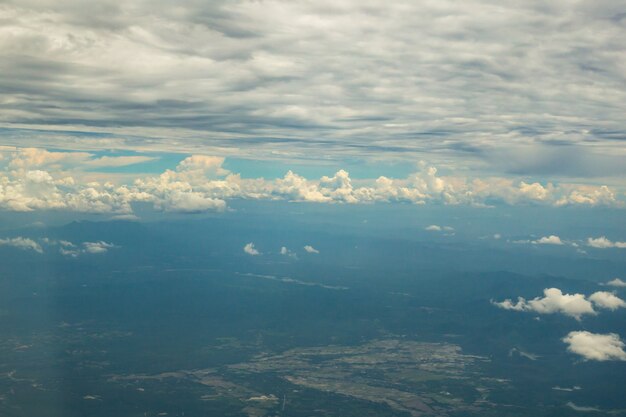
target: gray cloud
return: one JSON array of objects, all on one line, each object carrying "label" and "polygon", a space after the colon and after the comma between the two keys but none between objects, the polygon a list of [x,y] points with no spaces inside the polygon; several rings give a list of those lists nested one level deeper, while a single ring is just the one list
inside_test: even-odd
[{"label": "gray cloud", "polygon": [[0,26],[0,119],[5,143],[25,143],[22,128],[47,130],[26,135],[29,144],[75,147],[74,135],[49,129],[83,130],[81,147],[102,147],[93,133],[108,135],[122,148],[203,149],[222,156],[235,149],[242,156],[306,158],[323,153],[328,158],[407,158],[427,154],[434,163],[519,174],[582,177],[623,175],[626,103],[623,10],[613,2],[499,2],[485,1],[456,2],[310,1],[210,2],[93,2],[87,5],[74,1],[4,1]]}]

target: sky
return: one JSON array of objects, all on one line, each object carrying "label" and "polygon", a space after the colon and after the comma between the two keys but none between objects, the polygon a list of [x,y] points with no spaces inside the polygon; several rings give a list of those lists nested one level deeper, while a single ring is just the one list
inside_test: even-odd
[{"label": "sky", "polygon": [[0,207],[9,210],[65,209],[130,214],[133,201],[149,201],[164,211],[225,210],[229,198],[279,199],[328,203],[406,202],[490,206],[494,204],[542,204],[560,207],[572,205],[623,207],[625,191],[626,73],[626,15],[618,1],[503,2],[401,1],[267,1],[95,2],[22,0],[0,1],[0,132],[2,180]]},{"label": "sky", "polygon": [[[398,213],[405,207],[460,207],[451,220],[441,216],[419,224],[419,235],[438,242],[472,231],[472,239],[516,251],[554,251],[563,264],[574,258],[615,264],[607,271],[622,270],[626,236],[623,213],[626,206],[626,16],[624,2],[612,0],[577,1],[439,0],[401,1],[363,0],[146,1],[0,0],[0,224],[14,223],[7,213],[63,212],[67,221],[84,214],[105,215],[105,219],[142,220],[147,206],[161,219],[205,213],[242,213],[275,201],[282,211],[288,202],[332,207],[326,225],[346,226],[337,220],[355,213],[346,207],[384,205],[374,220],[397,216],[401,221],[415,214]],[[625,307],[626,302],[606,290],[623,286],[623,276],[601,277],[608,287],[586,295],[548,287],[534,298],[493,300],[493,308],[517,313],[564,314],[577,320]],[[115,243],[102,240],[68,242],[7,235],[0,238],[0,245],[44,255],[51,248],[70,259],[119,250]],[[626,360],[620,335],[571,331],[562,337],[571,352],[592,360]],[[299,253],[277,241],[280,254],[293,258],[323,254],[322,246],[300,245]],[[258,242],[244,240],[236,251],[261,259],[267,250]],[[521,207],[533,208],[521,223],[512,214]],[[539,231],[531,228],[549,220],[558,220]],[[513,225],[508,229],[492,227],[499,222]],[[477,221],[476,209],[487,213]],[[391,215],[388,207],[403,206]]]}]

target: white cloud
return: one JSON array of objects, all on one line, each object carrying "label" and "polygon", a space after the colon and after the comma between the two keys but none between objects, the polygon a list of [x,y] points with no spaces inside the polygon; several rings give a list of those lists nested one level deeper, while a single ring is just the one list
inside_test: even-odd
[{"label": "white cloud", "polygon": [[566,406],[570,408],[575,411],[588,413],[589,412],[597,413],[602,411],[601,409],[597,407],[585,406],[580,406],[570,401],[566,403]]},{"label": "white cloud", "polygon": [[96,242],[83,242],[83,249],[85,253],[96,254],[105,253],[111,248],[116,247],[113,244],[102,241]]},{"label": "white cloud", "polygon": [[[559,236],[553,235],[545,236],[538,239],[532,240],[527,239],[515,240],[511,243],[520,244],[546,245],[564,245],[564,243]],[[573,247],[577,244],[571,243]]]},{"label": "white cloud", "polygon": [[0,239],[0,246],[9,246],[24,250],[32,250],[39,253],[43,253],[43,250],[40,244],[29,238],[19,237],[9,238]]},{"label": "white cloud", "polygon": [[532,241],[533,244],[538,244],[557,245],[563,245],[563,243],[560,238],[560,237],[554,235],[550,235],[550,236],[545,237]]},{"label": "white cloud", "polygon": [[557,391],[572,392],[577,391],[583,389],[579,386],[567,387],[553,386],[552,389]]},{"label": "white cloud", "polygon": [[255,247],[254,243],[250,242],[251,243],[248,243],[244,246],[243,251],[248,254],[254,256],[260,255],[260,253]]},{"label": "white cloud", "polygon": [[116,247],[114,244],[103,241],[89,242],[84,242],[79,245],[66,240],[54,240],[43,237],[42,241],[51,246],[58,246],[59,252],[62,255],[75,258],[83,254],[100,254],[105,253],[110,249]]},{"label": "white cloud", "polygon": [[318,254],[320,253],[319,250],[318,250],[313,247],[309,245],[305,245],[304,248],[304,250],[308,253]]},{"label": "white cloud", "polygon": [[591,301],[598,307],[606,309],[613,310],[626,307],[626,302],[612,293],[603,291],[598,291],[589,296],[589,300]]},{"label": "white cloud", "polygon": [[430,225],[424,228],[424,230],[431,231],[440,231],[453,232],[456,230],[452,227],[450,226],[442,226],[436,225],[432,224],[434,225]]},{"label": "white cloud", "polygon": [[613,333],[605,334],[596,334],[585,331],[572,331],[562,340],[569,345],[567,350],[583,357],[587,360],[605,361],[614,360],[626,361],[626,353],[624,350],[624,344],[618,335]]},{"label": "white cloud", "polygon": [[608,239],[604,236],[600,236],[602,237],[594,238],[588,237],[587,242],[588,246],[600,249],[613,248],[622,248],[620,249],[626,248],[626,242],[620,241],[616,241],[614,242]]},{"label": "white cloud", "polygon": [[297,255],[286,247],[284,246],[282,246],[280,250],[280,254],[286,256],[292,257],[293,258],[297,258]]},{"label": "white cloud", "polygon": [[607,282],[606,285],[617,287],[626,287],[626,282],[621,280],[620,278],[616,278],[612,280]]},{"label": "white cloud", "polygon": [[[496,178],[478,180],[456,177],[439,177],[435,168],[422,164],[419,171],[401,180],[383,177],[353,181],[345,170],[340,170],[332,176],[324,176],[318,179],[307,179],[290,171],[282,178],[267,180],[263,178],[244,178],[223,168],[224,157],[193,155],[186,158],[173,169],[168,169],[156,176],[144,175],[126,176],[115,183],[108,181],[107,177],[98,177],[101,181],[88,181],[80,167],[93,160],[79,152],[53,152],[29,149],[23,152],[12,151],[13,159],[8,162],[20,168],[0,171],[0,209],[15,211],[59,210],[131,216],[133,203],[150,203],[156,210],[189,213],[208,211],[222,211],[227,209],[227,200],[237,198],[297,201],[301,202],[346,204],[397,203],[425,204],[430,202],[456,205],[461,204],[479,206],[498,200],[505,204],[541,204],[554,205],[566,188],[549,184],[540,195],[528,192],[529,184]],[[430,225],[425,230],[453,232],[454,228],[448,226]],[[558,236],[547,236],[535,242],[558,244]],[[616,247],[623,247],[624,242],[609,243]],[[71,165],[74,161],[77,165],[74,171]],[[597,241],[605,246],[608,241]]]},{"label": "white cloud", "polygon": [[563,294],[561,290],[556,288],[544,289],[544,298],[537,297],[528,301],[522,297],[518,297],[516,304],[509,299],[499,302],[492,302],[498,307],[509,310],[536,312],[540,314],[548,314],[559,313],[570,316],[578,320],[585,314],[591,315],[595,315],[596,313],[591,302],[585,298],[584,294]]}]

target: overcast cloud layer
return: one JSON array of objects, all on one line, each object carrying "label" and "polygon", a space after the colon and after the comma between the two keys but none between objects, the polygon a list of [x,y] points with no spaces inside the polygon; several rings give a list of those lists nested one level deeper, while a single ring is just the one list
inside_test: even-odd
[{"label": "overcast cloud layer", "polygon": [[298,159],[425,159],[442,168],[486,171],[491,175],[524,175],[585,178],[597,185],[623,185],[626,127],[625,51],[626,15],[620,2],[608,1],[468,1],[460,3],[447,0],[408,2],[362,1],[265,1],[97,2],[24,0],[0,2],[0,140],[6,144],[78,149],[123,148],[182,151],[248,157]]}]

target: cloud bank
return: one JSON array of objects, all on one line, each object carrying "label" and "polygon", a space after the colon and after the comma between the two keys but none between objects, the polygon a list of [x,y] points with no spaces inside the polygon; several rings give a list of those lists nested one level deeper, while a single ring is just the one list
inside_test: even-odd
[{"label": "cloud bank", "polygon": [[[353,180],[347,171],[339,170],[332,176],[323,176],[318,179],[308,179],[288,170],[284,177],[275,179],[245,178],[224,168],[224,157],[193,155],[184,159],[173,169],[167,169],[158,175],[128,174],[119,181],[111,180],[95,181],[80,168],[85,161],[91,161],[93,156],[79,152],[57,152],[26,149],[10,149],[4,153],[8,157],[0,163],[6,167],[0,171],[0,209],[15,211],[56,210],[124,215],[133,214],[132,203],[148,203],[160,211],[191,213],[207,211],[224,211],[227,207],[227,200],[236,198],[278,200],[302,202],[350,204],[393,203],[487,206],[494,204],[532,204],[553,206],[572,205],[621,207],[623,204],[607,186],[593,187],[586,185],[529,183],[501,178],[489,178],[475,179],[451,176],[439,176],[436,168],[422,165],[420,170],[400,180],[383,176],[374,179]],[[588,240],[590,245],[609,245],[602,238]],[[549,236],[536,243],[557,243],[557,236]],[[573,195],[586,195],[586,200],[578,201]],[[624,242],[609,242],[617,248]],[[451,228],[432,225],[444,231]]]}]

